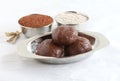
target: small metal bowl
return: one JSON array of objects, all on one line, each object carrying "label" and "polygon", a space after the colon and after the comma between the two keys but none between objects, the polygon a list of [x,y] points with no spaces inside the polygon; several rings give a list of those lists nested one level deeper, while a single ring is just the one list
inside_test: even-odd
[{"label": "small metal bowl", "polygon": [[51,31],[51,27],[53,22],[53,18],[47,15],[41,14],[30,14],[25,16],[24,16],[19,19],[18,22],[18,23],[21,27],[22,32],[27,38],[32,37],[38,34],[43,34],[47,32],[50,32]]},{"label": "small metal bowl", "polygon": [[21,56],[34,59],[40,60],[42,62],[56,64],[62,64],[75,62],[88,58],[90,56],[96,51],[108,45],[109,43],[109,42],[102,34],[95,32],[85,31],[80,32],[83,33],[81,36],[86,36],[84,35],[88,36],[88,39],[92,41],[91,43],[93,47],[94,48],[90,51],[85,53],[72,56],[59,58],[51,57],[36,55],[35,52],[37,45],[42,42],[42,41],[46,39],[50,39],[51,37],[51,32],[47,33],[43,35],[37,35],[24,41],[19,44],[17,48],[18,50],[18,54]]},{"label": "small metal bowl", "polygon": [[26,36],[24,37],[30,38],[28,37],[32,37],[38,34],[45,34],[46,32],[50,32],[51,31],[52,23],[51,24],[41,27],[34,28],[30,27],[28,27],[20,25],[21,27],[22,33]]},{"label": "small metal bowl", "polygon": [[[58,14],[55,18],[56,23],[57,21],[57,26],[65,25],[74,27],[76,30],[82,30],[86,29],[86,26],[88,22],[89,18],[88,16],[79,12],[73,11],[68,11]],[[64,23],[64,21],[62,22],[57,19],[57,16],[58,18],[61,14],[65,14],[63,13],[67,14],[71,13],[76,14],[78,14],[85,17],[86,19],[87,20],[82,22],[76,23]],[[61,19],[63,19],[62,16]],[[69,19],[71,19],[70,17]],[[75,21],[74,19],[73,21]]]}]

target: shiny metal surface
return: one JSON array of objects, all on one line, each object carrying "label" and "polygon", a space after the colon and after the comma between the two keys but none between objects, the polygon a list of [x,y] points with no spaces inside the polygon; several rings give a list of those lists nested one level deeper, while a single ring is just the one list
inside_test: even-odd
[{"label": "shiny metal surface", "polygon": [[22,33],[26,36],[24,37],[30,38],[28,37],[32,37],[38,34],[43,34],[47,32],[50,32],[51,30],[51,28],[52,24],[49,25],[37,28],[33,28],[29,27],[21,26]]},{"label": "shiny metal surface", "polygon": [[[75,24],[70,24],[72,23],[66,24],[60,23],[56,18],[55,16],[55,20],[57,24],[57,26],[65,25],[73,27],[77,30],[84,30],[88,22],[89,18],[88,16],[82,13],[74,11],[67,11],[62,13],[73,13],[78,14],[78,13],[86,17],[88,19],[86,21],[81,23]],[[59,15],[59,14],[58,13],[58,15]]]},{"label": "shiny metal surface", "polygon": [[[103,48],[109,44],[109,42],[107,38],[103,35],[99,33],[95,32],[85,31],[83,31],[84,34],[94,37],[96,39],[94,45],[93,44],[93,49],[91,51],[81,54],[80,54],[73,56],[60,58],[50,57],[43,56],[37,55],[35,54],[36,50],[36,48],[38,44],[39,43],[46,38],[49,38],[48,34],[49,35],[52,33],[50,32],[49,32],[43,35],[37,35],[33,37],[28,39],[23,42],[20,43],[17,48],[18,49],[18,53],[19,55],[24,57],[36,59],[42,62],[49,63],[58,64],[62,64],[75,62],[83,60],[89,57],[90,56],[96,51]],[[46,36],[48,37],[43,37]]]}]

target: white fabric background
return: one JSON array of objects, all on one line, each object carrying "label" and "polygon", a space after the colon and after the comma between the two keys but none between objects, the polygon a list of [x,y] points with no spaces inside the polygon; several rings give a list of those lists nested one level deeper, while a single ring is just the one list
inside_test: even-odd
[{"label": "white fabric background", "polygon": [[[120,35],[119,37],[120,31],[120,1],[118,0],[0,0],[0,81],[120,81]],[[69,10],[79,11],[88,14],[90,18],[90,19],[86,28],[87,30],[99,32],[106,36],[109,40],[111,44],[107,47],[94,53],[93,56],[83,61],[71,64],[60,65],[56,65],[44,64],[39,62],[32,59],[29,59],[18,56],[16,48],[17,45],[20,41],[25,40],[24,36],[21,37],[16,44],[12,45],[5,42],[6,38],[4,34],[5,32],[12,31],[20,30],[20,28],[17,22],[20,17],[33,13],[39,13],[51,15],[53,18],[59,13],[64,11],[68,11]]]}]

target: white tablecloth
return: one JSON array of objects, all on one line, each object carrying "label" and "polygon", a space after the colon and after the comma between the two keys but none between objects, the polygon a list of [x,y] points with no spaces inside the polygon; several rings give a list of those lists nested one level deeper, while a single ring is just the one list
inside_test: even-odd
[{"label": "white tablecloth", "polygon": [[[120,29],[120,4],[119,0],[1,0],[0,3],[0,81],[120,81]],[[14,45],[6,43],[6,39],[7,39],[4,34],[6,32],[20,30],[20,28],[17,21],[22,16],[34,13],[40,13],[49,15],[53,17],[59,13],[65,11],[71,11],[69,10],[79,11],[87,14],[90,18],[90,19],[86,28],[88,30],[102,33],[104,35],[108,38],[110,42],[109,46],[96,52],[92,56],[85,60],[76,63],[60,65],[56,65],[44,64],[32,59],[25,58],[21,57],[17,54],[17,50],[16,47],[19,42],[26,39],[22,36]]]}]

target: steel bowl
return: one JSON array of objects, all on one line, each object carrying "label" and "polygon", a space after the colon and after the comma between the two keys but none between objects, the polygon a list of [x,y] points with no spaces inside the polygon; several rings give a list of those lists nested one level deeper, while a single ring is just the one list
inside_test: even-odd
[{"label": "steel bowl", "polygon": [[[73,27],[77,30],[82,30],[86,29],[89,18],[88,16],[82,13],[75,11],[67,11],[62,13],[66,13],[70,13],[79,14],[85,17],[86,17],[86,21],[77,23],[76,24],[70,23],[65,24],[65,23],[60,22],[57,18],[60,14],[63,14],[61,13],[59,14],[55,17],[55,20],[57,24],[57,26],[65,25]],[[74,21],[74,20],[73,19],[73,21]]]},{"label": "steel bowl", "polygon": [[21,27],[21,29],[22,33],[26,36],[24,37],[30,38],[28,37],[32,37],[39,34],[45,34],[46,32],[50,32],[51,30],[52,24],[51,24],[41,27],[34,28],[20,25]]},{"label": "steel bowl", "polygon": [[83,35],[89,36],[88,37],[88,39],[94,41],[92,42],[91,42],[93,49],[90,51],[85,53],[72,56],[59,58],[54,57],[50,57],[37,55],[35,53],[37,45],[42,42],[42,41],[46,39],[50,39],[51,37],[51,32],[47,33],[43,35],[38,35],[28,39],[22,42],[17,46],[18,54],[21,56],[29,58],[36,59],[40,61],[45,63],[60,64],[70,63],[80,61],[85,59],[92,55],[93,55],[94,52],[99,50],[100,49],[101,49],[109,44],[109,42],[105,36],[99,33],[95,32],[85,31],[80,32],[84,34]]}]

